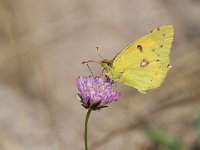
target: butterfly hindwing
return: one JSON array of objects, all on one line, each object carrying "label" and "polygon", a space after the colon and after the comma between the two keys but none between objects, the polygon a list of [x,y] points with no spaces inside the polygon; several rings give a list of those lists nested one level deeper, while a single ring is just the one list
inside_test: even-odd
[{"label": "butterfly hindwing", "polygon": [[169,56],[170,54],[170,50],[174,37],[174,29],[172,25],[163,26],[155,29],[141,38],[137,40],[131,44],[126,48],[119,53],[113,60],[112,69],[116,72],[121,73],[119,80],[125,84],[135,88],[142,92],[151,89],[158,87],[161,83],[165,77],[169,69],[170,60]]}]

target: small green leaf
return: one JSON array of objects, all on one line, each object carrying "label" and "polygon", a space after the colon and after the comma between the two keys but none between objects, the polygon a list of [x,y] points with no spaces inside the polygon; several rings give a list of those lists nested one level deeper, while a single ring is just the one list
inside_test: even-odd
[{"label": "small green leaf", "polygon": [[194,115],[194,127],[195,127],[198,138],[200,139],[200,104],[196,109]]},{"label": "small green leaf", "polygon": [[178,139],[173,135],[164,130],[154,127],[147,127],[145,131],[146,131],[146,133],[151,140],[157,145],[161,148],[168,150],[181,150],[181,145]]}]

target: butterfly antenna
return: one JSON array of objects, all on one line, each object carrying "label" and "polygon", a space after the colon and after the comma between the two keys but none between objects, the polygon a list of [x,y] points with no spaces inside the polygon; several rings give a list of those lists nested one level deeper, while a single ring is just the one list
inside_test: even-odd
[{"label": "butterfly antenna", "polygon": [[[85,63],[87,64],[93,62],[94,63],[98,63],[98,65],[101,61],[87,60],[89,61],[83,61],[82,64],[86,64]],[[98,50],[98,55],[102,60],[106,59],[102,57],[99,52],[99,47],[96,47],[97,52]]]},{"label": "butterfly antenna", "polygon": [[89,60],[87,61],[83,61],[82,64],[86,64],[85,63],[87,64],[92,62],[97,63],[99,63],[99,61]]},{"label": "butterfly antenna", "polygon": [[98,56],[102,59],[106,59],[102,57],[99,52],[99,47],[97,45],[96,49],[98,52]]}]

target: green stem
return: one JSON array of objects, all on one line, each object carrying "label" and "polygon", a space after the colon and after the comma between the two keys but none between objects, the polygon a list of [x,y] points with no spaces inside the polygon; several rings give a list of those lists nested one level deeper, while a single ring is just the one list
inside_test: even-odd
[{"label": "green stem", "polygon": [[92,108],[89,108],[87,114],[86,113],[85,123],[85,127],[84,136],[85,146],[85,150],[88,150],[87,141],[87,128],[88,120],[92,110]]}]

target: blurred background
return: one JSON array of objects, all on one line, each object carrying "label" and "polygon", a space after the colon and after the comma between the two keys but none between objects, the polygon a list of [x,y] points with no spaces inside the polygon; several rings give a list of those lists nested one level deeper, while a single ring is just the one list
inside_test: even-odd
[{"label": "blurred background", "polygon": [[[16,0],[0,0],[0,150],[83,150],[83,127],[86,110],[81,107],[79,102],[75,97],[77,90],[73,82],[79,75],[91,75],[86,66],[80,63],[88,59],[99,60],[98,52],[105,58],[111,59],[129,43],[153,29],[163,25],[170,24],[174,25],[176,34],[174,44],[171,51],[171,63],[173,67],[161,87],[150,91],[145,96],[133,89],[119,83],[117,87],[122,94],[120,101],[112,104],[106,109],[92,113],[89,122],[89,150],[157,150],[164,149],[175,150],[182,149],[199,150],[200,124],[200,113],[198,105],[200,98],[200,0],[184,0],[180,1],[168,0],[100,0],[96,1],[88,0]],[[100,66],[93,64],[91,68],[96,75],[102,70]],[[95,49],[99,46],[99,52]]]}]

